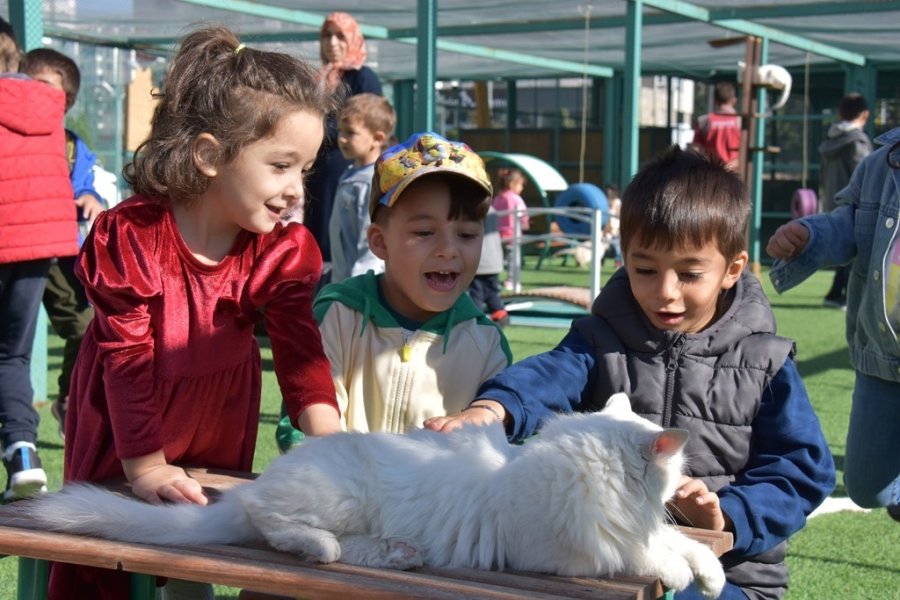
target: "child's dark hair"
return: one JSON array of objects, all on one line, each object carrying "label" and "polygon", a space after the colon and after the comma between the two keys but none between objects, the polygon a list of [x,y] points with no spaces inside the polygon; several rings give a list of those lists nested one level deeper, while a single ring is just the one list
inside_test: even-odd
[{"label": "child's dark hair", "polygon": [[718,105],[722,105],[727,104],[736,99],[736,89],[733,83],[726,81],[719,81],[714,88],[714,102]]},{"label": "child's dark hair", "polygon": [[333,96],[318,81],[316,71],[303,61],[286,54],[252,49],[241,44],[237,36],[225,27],[215,26],[198,30],[186,36],[169,66],[162,90],[154,95],[160,99],[152,118],[150,135],[138,148],[132,163],[125,167],[124,177],[136,193],[159,197],[168,196],[175,201],[190,201],[205,192],[210,179],[195,167],[193,158],[194,142],[201,133],[208,133],[218,141],[219,155],[211,158],[222,166],[233,160],[244,147],[269,135],[283,116],[299,109],[322,117],[335,108]]},{"label": "child's dark hair", "polygon": [[48,69],[57,73],[60,77],[66,97],[66,110],[70,109],[75,103],[80,87],[80,71],[74,60],[62,53],[50,48],[37,48],[26,53],[20,65],[21,72],[33,77],[42,70]]},{"label": "child's dark hair", "polygon": [[[421,182],[426,181],[433,182],[437,180],[446,182],[450,190],[450,203],[448,220],[462,220],[483,222],[490,208],[491,199],[481,186],[469,179],[452,173],[437,172],[426,177],[421,177],[408,185],[396,202],[401,202],[404,194]],[[372,221],[384,225],[390,218],[391,208],[380,204],[375,210]]]},{"label": "child's dark hair", "polygon": [[350,119],[358,119],[372,133],[381,132],[385,134],[385,144],[390,140],[393,135],[396,125],[396,112],[387,99],[382,96],[371,93],[362,93],[351,96],[340,110],[339,121]]},{"label": "child's dark hair", "polygon": [[841,120],[846,121],[853,121],[860,117],[862,113],[868,110],[868,105],[864,97],[858,93],[851,93],[844,97],[841,101],[838,108],[838,114]]},{"label": "child's dark hair", "polygon": [[690,150],[684,151],[674,146],[639,170],[623,192],[620,229],[622,250],[625,254],[632,242],[666,251],[676,247],[699,248],[713,241],[725,257],[731,259],[747,248],[750,201],[744,185],[738,176],[719,159]]},{"label": "child's dark hair", "polygon": [[0,16],[0,72],[17,72],[21,55],[21,51],[18,45],[17,38],[14,30],[10,23]]},{"label": "child's dark hair", "polygon": [[503,167],[498,170],[498,188],[502,190],[509,189],[513,182],[517,180],[524,180],[525,178],[523,173],[519,169],[512,167]]}]

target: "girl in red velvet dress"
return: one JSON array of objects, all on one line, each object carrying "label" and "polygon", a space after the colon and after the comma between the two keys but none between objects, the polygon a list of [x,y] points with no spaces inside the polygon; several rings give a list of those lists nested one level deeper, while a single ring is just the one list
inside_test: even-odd
[{"label": "girl in red velvet dress", "polygon": [[[291,414],[337,408],[330,371],[310,305],[321,270],[321,256],[314,240],[304,225],[279,223],[286,212],[302,205],[304,177],[314,160],[323,136],[323,121],[332,101],[307,64],[286,55],[246,48],[227,28],[206,28],[188,35],[171,63],[148,138],[138,150],[125,176],[137,195],[99,216],[79,255],[77,272],[97,313],[81,345],[66,418],[65,481],[97,481],[126,476],[136,494],[152,504],[167,501],[207,504],[200,485],[186,474],[182,465],[250,471],[258,427],[261,387],[261,357],[253,331],[256,320],[265,318],[279,384]],[[51,575],[51,598],[127,599],[129,574],[55,564]]]}]

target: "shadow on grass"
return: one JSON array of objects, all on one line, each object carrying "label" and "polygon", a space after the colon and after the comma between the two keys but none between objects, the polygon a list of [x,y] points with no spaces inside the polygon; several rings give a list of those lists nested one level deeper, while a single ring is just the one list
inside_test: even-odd
[{"label": "shadow on grass", "polygon": [[802,559],[844,566],[851,566],[857,568],[861,568],[888,573],[900,573],[900,569],[894,568],[881,564],[877,564],[854,561],[849,561],[845,559],[828,557],[817,555],[792,552],[790,556],[794,559]]},{"label": "shadow on grass", "polygon": [[39,452],[42,451],[56,451],[62,453],[64,450],[64,443],[60,438],[58,442],[53,441],[49,441],[42,438],[39,438],[35,444]]},{"label": "shadow on grass", "polygon": [[808,359],[804,359],[801,352],[796,359],[798,369],[802,377],[808,377],[832,369],[846,369],[851,368],[849,350],[846,346],[825,354],[815,355]]},{"label": "shadow on grass", "polygon": [[[271,351],[271,339],[266,335],[261,335],[257,331],[256,338],[261,351],[267,350]],[[271,353],[263,352],[263,356],[261,362],[261,364],[263,371],[274,371],[274,361],[265,355],[271,355]]]},{"label": "shadow on grass", "polygon": [[837,309],[823,306],[821,302],[812,302],[808,303],[784,301],[780,301],[770,297],[770,304],[774,310],[775,309],[790,311],[822,310],[824,312],[837,312]]},{"label": "shadow on grass", "polygon": [[833,497],[847,497],[848,495],[843,483],[843,475],[845,459],[844,455],[833,454],[833,458],[835,465],[835,469],[839,476],[837,477],[836,486],[831,495]]},{"label": "shadow on grass", "polygon": [[279,422],[281,417],[280,414],[261,412],[260,415],[259,422],[260,424],[277,425]]},{"label": "shadow on grass", "polygon": [[[536,279],[532,279],[529,283],[528,288],[554,287],[558,287],[562,285],[570,285],[565,283],[560,283],[558,279],[554,280],[552,277],[546,280]],[[589,275],[586,274],[586,277],[582,287],[588,288],[590,284]]]}]

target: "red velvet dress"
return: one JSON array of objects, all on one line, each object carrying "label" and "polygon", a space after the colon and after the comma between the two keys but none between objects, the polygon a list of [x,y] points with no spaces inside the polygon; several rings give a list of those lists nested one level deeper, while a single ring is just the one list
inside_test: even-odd
[{"label": "red velvet dress", "polygon": [[[264,316],[271,341],[276,376],[290,414],[298,414],[301,408],[318,402],[337,406],[330,370],[312,312],[312,296],[321,271],[321,257],[313,236],[301,225],[279,226],[267,236],[241,232],[228,256],[212,267],[196,260],[183,242],[170,209],[151,199],[137,196],[98,217],[80,255],[76,271],[96,312],[83,341],[73,376],[67,414],[64,476],[66,481],[97,481],[124,476],[120,460],[147,455],[162,448],[169,463],[250,471],[257,437],[261,389],[261,357],[253,331],[254,323]],[[55,565],[51,582],[51,598],[127,598],[128,574]],[[98,573],[104,581],[103,590],[92,588]]]}]

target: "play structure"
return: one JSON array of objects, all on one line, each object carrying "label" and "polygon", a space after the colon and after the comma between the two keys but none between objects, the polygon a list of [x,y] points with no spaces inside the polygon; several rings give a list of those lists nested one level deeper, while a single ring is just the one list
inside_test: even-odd
[{"label": "play structure", "polygon": [[551,195],[565,190],[570,186],[563,176],[553,166],[541,159],[531,155],[516,153],[506,153],[490,151],[483,151],[478,153],[488,169],[495,168],[502,166],[514,167],[520,170],[525,176],[528,182],[537,193],[544,207],[551,207]]},{"label": "play structure", "polygon": [[[545,216],[548,226],[545,232],[523,232],[518,218],[514,220],[514,235],[509,247],[508,277],[512,284],[512,292],[505,296],[506,307],[514,323],[535,326],[566,326],[572,319],[588,314],[593,300],[599,292],[601,260],[606,247],[601,238],[602,228],[608,215],[608,201],[603,191],[593,184],[583,183],[569,185],[557,170],[539,158],[523,154],[508,154],[497,152],[480,152],[488,167],[511,166],[519,169],[540,198],[541,206],[531,206],[527,209],[529,217]],[[538,259],[535,268],[539,270],[544,260],[560,255],[564,256],[579,251],[589,258],[589,287],[558,286],[523,289],[521,285],[521,273],[524,250],[529,247],[536,250]]]}]

